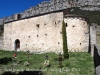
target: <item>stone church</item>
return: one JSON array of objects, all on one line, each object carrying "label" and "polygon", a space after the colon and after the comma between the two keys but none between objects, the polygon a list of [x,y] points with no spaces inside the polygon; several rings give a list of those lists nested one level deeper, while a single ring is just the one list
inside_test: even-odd
[{"label": "stone church", "polygon": [[69,6],[70,6],[66,0],[52,0],[50,1],[43,2],[35,6],[30,8],[21,13],[16,14],[7,18],[4,24],[4,30],[3,45],[3,49],[6,50],[11,50],[24,51],[29,50],[32,52],[42,53],[47,52],[57,52],[55,53],[63,52],[63,47],[62,30],[62,25],[63,19],[66,25],[66,30],[67,40],[68,48],[69,52],[88,52],[89,40],[89,29],[88,18],[83,16],[75,15],[71,15],[69,10]]}]

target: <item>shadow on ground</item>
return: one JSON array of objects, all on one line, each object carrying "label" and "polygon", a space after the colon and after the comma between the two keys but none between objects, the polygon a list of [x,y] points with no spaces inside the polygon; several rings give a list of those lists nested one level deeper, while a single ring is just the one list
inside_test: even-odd
[{"label": "shadow on ground", "polygon": [[24,72],[20,72],[17,74],[10,72],[6,72],[1,75],[43,75],[42,71],[22,71]]},{"label": "shadow on ground", "polygon": [[0,64],[4,64],[5,65],[14,60],[12,60],[12,57],[3,57],[5,58],[0,58]]}]

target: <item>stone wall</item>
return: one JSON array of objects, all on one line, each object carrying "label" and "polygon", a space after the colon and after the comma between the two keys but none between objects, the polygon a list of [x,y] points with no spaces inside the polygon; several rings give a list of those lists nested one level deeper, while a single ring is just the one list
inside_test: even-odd
[{"label": "stone wall", "polygon": [[8,23],[4,25],[4,36],[3,41],[4,39],[4,45],[3,49],[6,50],[14,50],[15,48],[15,40],[18,39],[20,40],[20,50],[23,51],[29,50],[33,52],[48,52],[50,51],[55,52],[59,53],[57,52],[61,52],[63,51],[62,48],[62,35],[61,33],[62,29],[63,13],[64,12],[60,12],[56,13],[53,13],[49,14],[36,17],[25,19],[21,20]]},{"label": "stone wall", "polygon": [[94,54],[94,46],[96,43],[96,28],[95,24],[92,24],[90,27],[90,37],[91,43],[90,41],[91,47],[91,55],[93,58]]},{"label": "stone wall", "polygon": [[68,46],[69,52],[87,52],[88,50],[89,39],[89,35],[88,22],[85,17],[79,16],[77,16],[63,17],[63,12],[55,12],[57,13],[52,13],[36,17],[34,17],[17,21],[12,22],[4,24],[4,36],[3,41],[4,39],[4,45],[3,49],[6,50],[14,50],[15,48],[15,40],[18,39],[19,39],[20,43],[20,50],[23,51],[29,50],[33,52],[39,53],[46,52],[57,52],[55,53],[63,52],[62,35],[62,24],[63,18],[66,24],[66,30],[67,34]]},{"label": "stone wall", "polygon": [[96,42],[100,47],[100,26],[96,26]]},{"label": "stone wall", "polygon": [[100,75],[100,66],[99,66],[97,67],[96,68],[96,75]]},{"label": "stone wall", "polygon": [[89,27],[88,22],[85,17],[79,16],[68,15],[66,16],[65,17],[66,29],[67,35],[68,47],[69,51],[76,52],[88,52],[89,38],[89,29],[88,25]]},{"label": "stone wall", "polygon": [[[90,34],[91,46],[91,54],[93,58],[94,54],[94,46],[95,44],[97,48],[99,48],[98,51],[100,50],[99,45],[100,47],[100,25],[99,27],[96,23],[92,23],[90,27]],[[99,47],[97,47],[97,46],[98,46]]]},{"label": "stone wall", "polygon": [[3,49],[3,38],[4,37],[0,36],[0,49]]}]

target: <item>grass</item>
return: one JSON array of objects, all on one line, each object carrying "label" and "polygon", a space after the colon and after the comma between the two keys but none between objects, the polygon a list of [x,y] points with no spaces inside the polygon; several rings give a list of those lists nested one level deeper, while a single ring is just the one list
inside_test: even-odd
[{"label": "grass", "polygon": [[[69,52],[69,59],[67,59],[62,62],[63,66],[62,68],[59,68],[59,62],[54,60],[54,59],[59,57],[59,55],[54,53],[48,53],[40,54],[36,54],[30,53],[29,58],[30,65],[29,66],[25,66],[24,64],[26,60],[27,62],[27,56],[25,52],[18,52],[17,57],[17,61],[22,61],[19,64],[15,65],[14,66],[14,61],[13,61],[9,59],[14,57],[13,56],[14,52],[12,51],[6,51],[0,50],[0,73],[1,73],[0,75],[6,71],[7,73],[7,71],[11,71],[12,73],[16,73],[16,74],[20,72],[18,71],[24,71],[24,70],[28,71],[31,70],[29,71],[37,70],[41,70],[43,74],[44,75],[95,75],[94,72],[94,66],[93,59],[90,55],[90,54],[82,52]],[[45,67],[43,63],[44,63],[45,57],[45,55],[48,55],[49,56],[50,64],[52,66],[48,67]],[[2,58],[6,57],[7,57],[6,60],[1,61]]]}]

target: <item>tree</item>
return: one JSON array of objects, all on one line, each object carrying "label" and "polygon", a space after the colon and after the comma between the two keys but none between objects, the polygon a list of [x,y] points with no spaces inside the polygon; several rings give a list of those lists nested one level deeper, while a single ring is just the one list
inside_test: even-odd
[{"label": "tree", "polygon": [[68,58],[67,59],[70,57],[69,56],[68,51],[67,42],[66,29],[66,25],[64,21],[62,23],[62,31],[63,43],[63,51],[64,59]]}]

